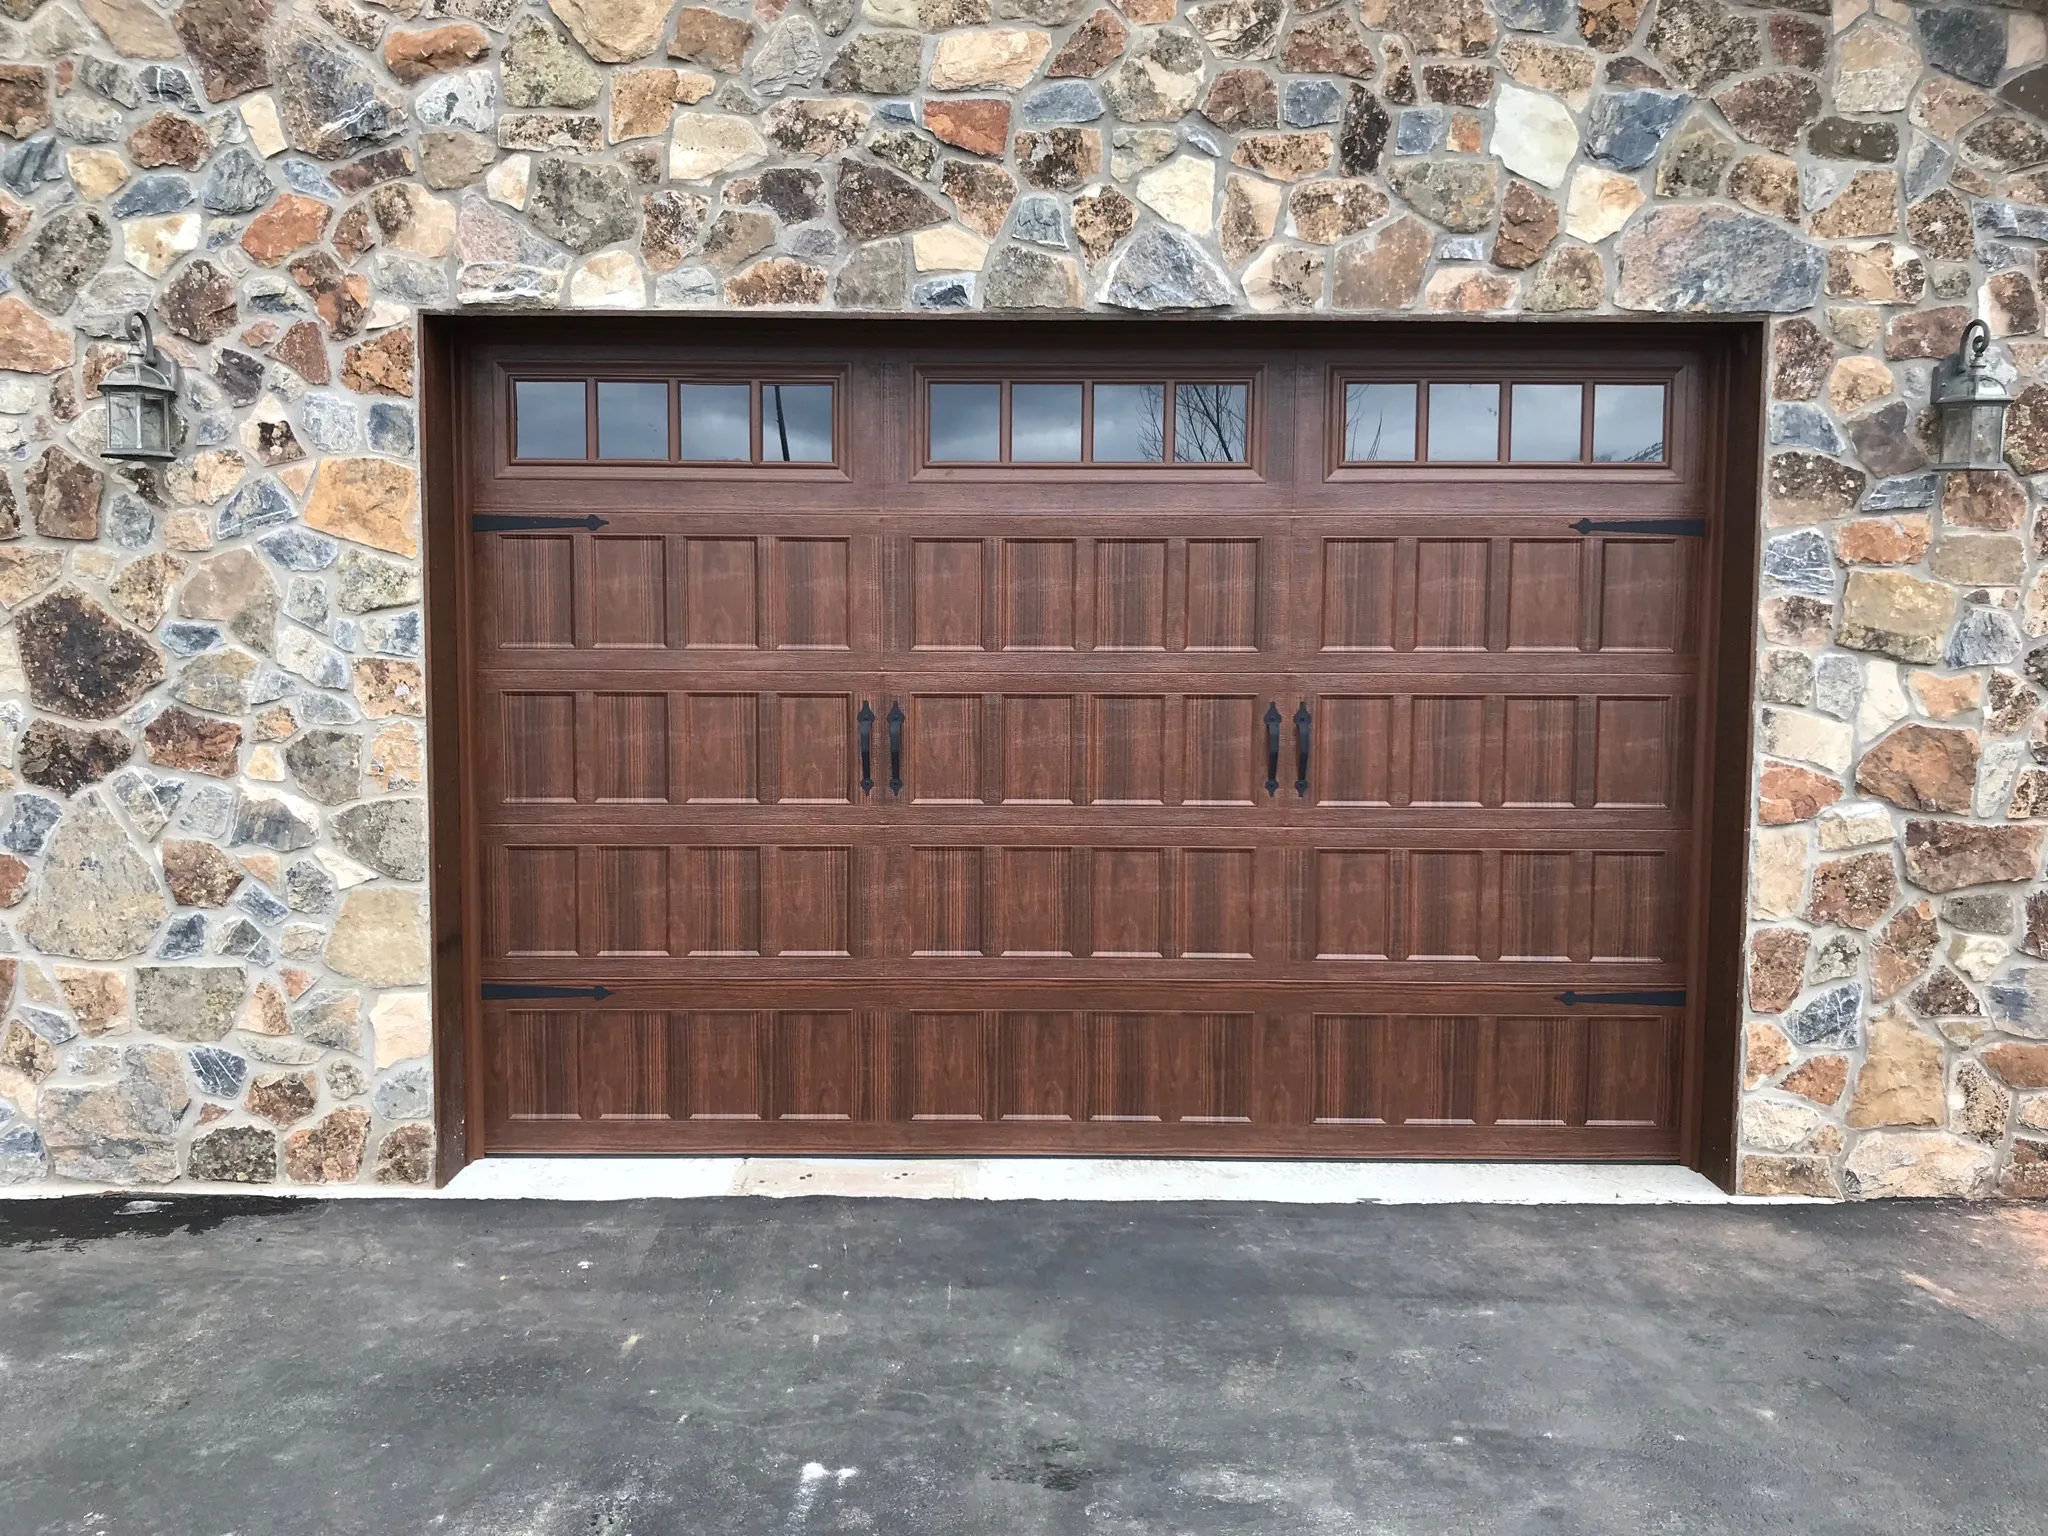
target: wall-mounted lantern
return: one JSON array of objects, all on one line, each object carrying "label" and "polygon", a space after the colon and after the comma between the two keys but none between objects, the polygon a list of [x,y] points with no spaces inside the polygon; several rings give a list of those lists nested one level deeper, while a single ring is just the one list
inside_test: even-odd
[{"label": "wall-mounted lantern", "polygon": [[130,317],[128,333],[137,350],[134,356],[111,371],[101,382],[100,391],[109,406],[109,444],[104,456],[121,460],[166,461],[176,457],[176,429],[173,407],[180,379],[178,364],[156,348],[147,316],[137,313]]},{"label": "wall-mounted lantern", "polygon": [[2014,400],[2005,385],[1986,365],[1991,331],[1981,318],[1967,324],[1957,351],[1939,364],[1932,388],[1932,403],[1939,416],[1940,452],[1936,468],[1948,470],[1987,470],[2004,468],[2005,418]]}]

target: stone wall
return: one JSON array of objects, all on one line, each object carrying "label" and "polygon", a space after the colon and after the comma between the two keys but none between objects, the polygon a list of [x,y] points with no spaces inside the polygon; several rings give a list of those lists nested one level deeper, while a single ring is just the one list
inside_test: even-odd
[{"label": "stone wall", "polygon": [[[2048,446],[2038,259],[2048,236],[2048,4],[1709,0],[759,0],[708,7],[665,0],[183,0],[0,0],[0,585],[0,730],[11,797],[0,825],[7,1007],[0,1035],[0,1180],[423,1182],[432,1156],[414,317],[422,311],[500,307],[1423,312],[1448,315],[1775,314],[1768,462],[1741,1181],[1750,1192],[2048,1194],[2048,965],[2041,815],[2048,812],[2048,528],[2038,518]],[[2018,370],[2011,475],[1931,475],[1924,412],[1932,363],[1981,312]],[[186,374],[182,455],[159,472],[106,461],[98,390],[130,309],[148,310]]]}]

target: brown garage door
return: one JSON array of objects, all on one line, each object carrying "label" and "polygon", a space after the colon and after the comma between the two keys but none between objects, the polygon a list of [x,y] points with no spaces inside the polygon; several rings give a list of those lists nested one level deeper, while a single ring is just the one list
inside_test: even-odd
[{"label": "brown garage door", "polygon": [[1710,512],[1705,365],[1673,347],[1302,348],[1291,331],[811,330],[809,345],[492,346],[465,364],[468,893],[484,1150],[917,1151],[1672,1158],[1683,1155],[1698,1065],[1695,952]]}]

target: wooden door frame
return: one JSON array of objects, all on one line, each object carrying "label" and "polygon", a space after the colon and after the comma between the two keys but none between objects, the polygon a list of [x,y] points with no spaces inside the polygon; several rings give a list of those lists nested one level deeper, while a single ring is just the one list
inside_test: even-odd
[{"label": "wooden door frame", "polygon": [[[1685,1077],[1697,1086],[1682,1107],[1682,1160],[1726,1189],[1733,1189],[1742,1023],[1746,869],[1749,832],[1757,584],[1767,323],[1600,320],[1545,322],[1474,322],[1305,316],[1238,319],[1094,317],[1059,323],[1075,340],[1165,335],[1185,344],[1196,330],[1228,328],[1234,342],[1249,328],[1326,344],[1332,332],[1408,329],[1425,348],[1433,337],[1470,346],[1481,326],[1506,349],[1528,344],[1533,331],[1596,344],[1677,332],[1709,353],[1708,495],[1721,510],[1705,549],[1702,620],[1710,640],[1700,656],[1699,727],[1708,771],[1695,778],[1695,794],[1704,800],[1705,856],[1695,861],[1696,940],[1689,983],[1704,999]],[[908,332],[950,340],[964,329],[1047,324],[1043,319],[795,316],[719,317],[683,314],[626,320],[571,316],[421,316],[420,421],[430,819],[430,876],[437,1186],[482,1154],[471,1134],[482,1127],[481,1019],[472,979],[480,973],[479,936],[464,914],[478,911],[479,884],[461,789],[472,773],[474,748],[470,571],[460,518],[467,492],[462,390],[464,347],[475,342],[553,341],[573,323],[583,340],[645,340],[649,325],[674,329],[678,347],[751,335],[855,338],[863,332],[900,345]]]}]

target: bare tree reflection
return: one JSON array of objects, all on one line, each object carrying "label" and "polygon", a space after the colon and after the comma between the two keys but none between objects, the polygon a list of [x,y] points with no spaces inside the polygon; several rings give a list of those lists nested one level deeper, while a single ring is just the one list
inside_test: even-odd
[{"label": "bare tree reflection", "polygon": [[1183,383],[1176,386],[1175,417],[1175,459],[1184,463],[1242,463],[1246,457],[1248,387],[1240,383]]}]

